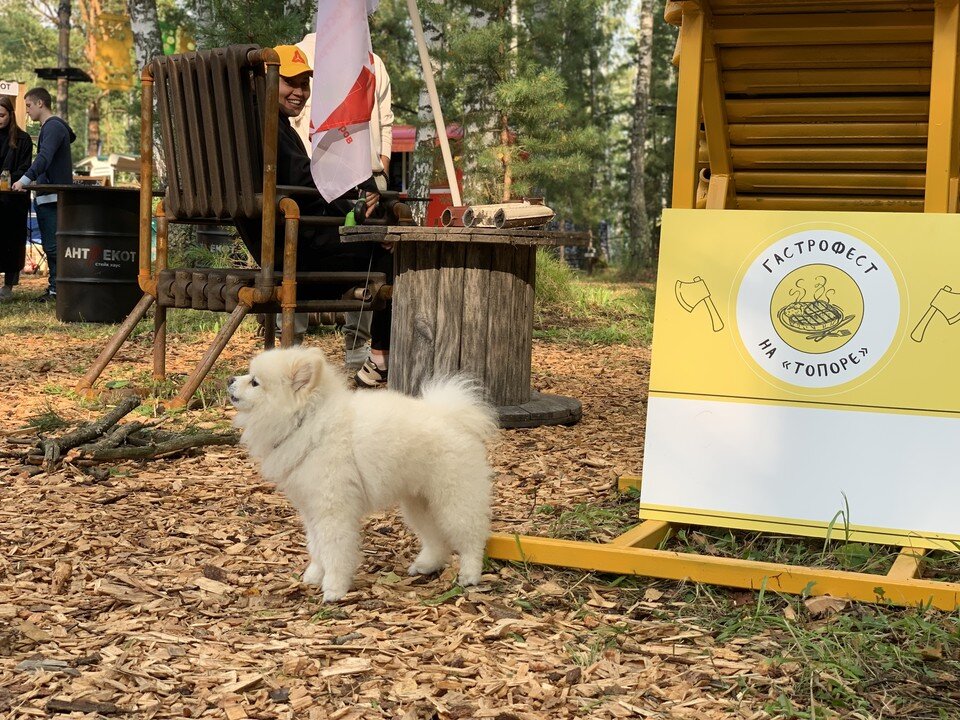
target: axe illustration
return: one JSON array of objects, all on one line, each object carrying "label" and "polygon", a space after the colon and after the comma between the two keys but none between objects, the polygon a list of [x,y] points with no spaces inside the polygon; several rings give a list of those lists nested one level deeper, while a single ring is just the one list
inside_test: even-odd
[{"label": "axe illustration", "polygon": [[692,312],[697,305],[703,303],[708,310],[714,333],[722,330],[724,325],[712,300],[707,284],[697,275],[692,282],[684,282],[677,280],[675,288],[676,296],[679,303],[687,312]]},{"label": "axe illustration", "polygon": [[922,342],[927,328],[934,316],[938,313],[942,314],[948,323],[952,325],[960,320],[960,293],[953,293],[950,286],[945,286],[937,292],[925,313],[911,334],[911,338],[916,342]]}]

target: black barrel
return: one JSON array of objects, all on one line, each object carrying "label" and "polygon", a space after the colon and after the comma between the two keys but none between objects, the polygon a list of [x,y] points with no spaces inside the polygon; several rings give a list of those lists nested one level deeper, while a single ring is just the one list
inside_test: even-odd
[{"label": "black barrel", "polygon": [[73,186],[59,191],[57,238],[58,251],[56,316],[60,321],[71,322],[115,323],[122,321],[143,296],[137,280],[138,270],[139,190],[134,188],[107,188],[96,186]]},{"label": "black barrel", "polygon": [[216,251],[228,250],[232,248],[234,233],[230,228],[219,226],[198,226],[196,230],[197,241],[207,248]]}]

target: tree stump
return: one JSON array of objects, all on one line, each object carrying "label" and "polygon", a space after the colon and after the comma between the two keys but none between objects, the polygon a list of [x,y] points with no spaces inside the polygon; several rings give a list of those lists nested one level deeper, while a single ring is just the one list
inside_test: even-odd
[{"label": "tree stump", "polygon": [[572,234],[525,230],[497,230],[473,228],[361,227],[344,230],[344,241],[396,242],[389,386],[405,394],[418,395],[424,382],[432,377],[464,373],[481,381],[489,399],[498,409],[501,427],[529,427],[547,424],[573,424],[581,418],[581,404],[576,399],[532,392],[530,380],[535,277],[537,244],[555,244],[561,235],[567,245]]}]

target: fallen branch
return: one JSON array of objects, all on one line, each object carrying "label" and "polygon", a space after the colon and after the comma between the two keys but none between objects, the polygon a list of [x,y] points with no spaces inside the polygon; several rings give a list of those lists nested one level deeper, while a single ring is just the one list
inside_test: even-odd
[{"label": "fallen branch", "polygon": [[113,431],[102,440],[96,443],[81,445],[78,449],[82,454],[91,455],[100,449],[115,448],[125,443],[131,434],[140,430],[145,427],[144,423],[136,421],[116,427]]},{"label": "fallen branch", "polygon": [[239,433],[220,434],[212,433],[176,435],[165,441],[141,446],[129,446],[97,449],[85,456],[94,460],[101,461],[135,459],[148,459],[176,453],[196,447],[216,445],[236,445],[239,441]]},{"label": "fallen branch", "polygon": [[58,438],[43,438],[37,446],[43,451],[43,460],[49,466],[53,466],[60,458],[63,452],[88,442],[102,435],[141,403],[141,399],[135,395],[129,395],[111,411],[92,423],[87,424]]}]

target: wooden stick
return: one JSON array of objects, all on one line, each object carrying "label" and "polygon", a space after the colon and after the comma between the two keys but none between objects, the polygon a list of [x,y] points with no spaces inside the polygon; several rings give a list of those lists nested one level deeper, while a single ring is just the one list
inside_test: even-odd
[{"label": "wooden stick", "polygon": [[452,200],[454,206],[461,206],[462,202],[451,153],[430,59],[426,45],[421,19],[416,0],[407,0],[407,5],[413,28],[423,69],[425,81],[434,117],[437,135],[440,145]]},{"label": "wooden stick", "polygon": [[140,447],[124,447],[96,449],[86,457],[100,461],[130,459],[148,459],[179,452],[196,447],[215,445],[236,445],[239,441],[239,434],[235,433],[222,434],[210,433],[191,434],[177,435],[163,442],[153,443]]},{"label": "wooden stick", "polygon": [[82,445],[78,448],[82,454],[91,454],[98,450],[117,447],[125,443],[129,435],[145,427],[143,422],[132,422],[123,425],[116,428],[102,440],[96,443]]},{"label": "wooden stick", "polygon": [[97,438],[115,425],[122,418],[142,403],[137,395],[130,395],[123,399],[114,409],[94,422],[83,426],[58,438],[41,440],[38,446],[43,452],[44,460],[49,466],[56,463],[63,451],[73,448]]}]

